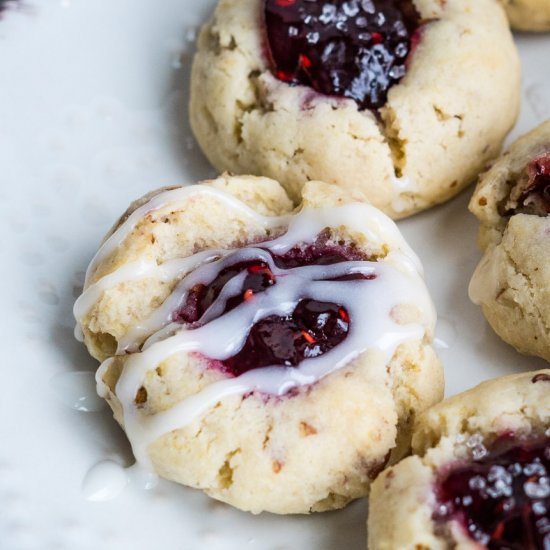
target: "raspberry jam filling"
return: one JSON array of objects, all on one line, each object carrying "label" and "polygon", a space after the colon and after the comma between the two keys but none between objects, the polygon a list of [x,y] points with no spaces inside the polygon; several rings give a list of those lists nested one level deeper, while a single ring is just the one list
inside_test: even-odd
[{"label": "raspberry jam filling", "polygon": [[[244,346],[236,355],[221,362],[223,369],[236,376],[253,369],[269,366],[297,367],[303,360],[317,357],[329,351],[345,340],[350,328],[350,319],[347,311],[341,304],[305,299],[298,303],[291,314],[285,316],[271,315],[257,322],[250,330]],[[243,283],[239,293],[228,299],[220,316],[234,309],[244,302],[254,300],[255,295],[264,292],[277,283],[277,278],[266,262],[259,260],[233,264],[220,270],[215,279],[208,284],[198,284],[191,289],[182,307],[173,314],[173,321],[200,326],[202,316],[214,302],[230,280],[244,272]],[[363,256],[353,247],[330,244],[325,236],[321,236],[312,245],[295,247],[282,255],[270,254],[276,267],[285,270],[308,265],[331,265],[343,262],[364,260]],[[333,280],[372,280],[375,275],[351,274]]]},{"label": "raspberry jam filling", "polygon": [[532,161],[527,170],[529,180],[528,185],[521,195],[519,202],[522,212],[545,216],[550,213],[550,151]]},{"label": "raspberry jam filling", "polygon": [[265,0],[265,21],[274,74],[278,79],[288,83],[306,85],[323,94],[354,99],[361,109],[377,109],[385,104],[389,89],[405,75],[407,58],[413,48],[413,37],[420,24],[420,17],[411,0],[333,0],[329,1],[295,0]]},{"label": "raspberry jam filling", "polygon": [[347,311],[341,305],[313,300],[301,300],[290,316],[271,316],[261,320],[253,326],[241,351],[234,356],[222,362],[224,367],[236,376],[253,369],[270,366],[278,366],[297,367],[302,360],[318,357],[329,351],[345,340],[349,330],[350,322]]},{"label": "raspberry jam filling", "polygon": [[550,546],[550,440],[518,445],[508,437],[502,437],[493,447],[487,456],[468,465],[455,468],[439,481],[436,492],[439,503],[439,511],[433,516],[436,520],[444,522],[455,520],[461,524],[472,539],[490,550],[547,550]]},{"label": "raspberry jam filling", "polygon": [[275,283],[275,277],[265,262],[258,261],[256,262],[241,262],[221,270],[215,280],[208,285],[198,284],[189,291],[186,301],[182,308],[173,314],[173,322],[194,324],[198,322],[206,311],[213,303],[219,295],[226,284],[234,277],[244,271],[248,272],[243,285],[242,294],[228,299],[225,306],[223,313],[230,311],[246,300],[252,299],[255,294],[263,291]]}]

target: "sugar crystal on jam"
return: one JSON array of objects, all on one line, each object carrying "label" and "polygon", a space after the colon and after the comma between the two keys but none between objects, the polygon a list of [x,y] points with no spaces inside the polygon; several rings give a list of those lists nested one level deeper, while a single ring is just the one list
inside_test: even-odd
[{"label": "sugar crystal on jam", "polygon": [[377,109],[385,104],[389,89],[401,80],[407,70],[407,59],[413,48],[413,37],[420,24],[420,19],[412,0],[339,0],[323,1],[301,0],[265,0],[265,22],[274,75],[286,83],[306,85],[325,95],[350,98],[356,101],[361,109]]},{"label": "sugar crystal on jam", "polygon": [[486,456],[469,464],[456,466],[440,478],[436,490],[439,506],[433,518],[438,522],[458,521],[468,536],[489,550],[548,550],[550,546],[550,440],[527,443],[515,442],[510,437],[503,437],[492,446]]}]

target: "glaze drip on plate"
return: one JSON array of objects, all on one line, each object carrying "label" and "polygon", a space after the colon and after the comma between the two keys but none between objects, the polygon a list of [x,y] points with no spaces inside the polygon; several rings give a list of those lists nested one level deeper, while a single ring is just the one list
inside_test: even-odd
[{"label": "glaze drip on plate", "polygon": [[[102,293],[126,281],[146,277],[179,280],[169,297],[148,317],[132,327],[118,343],[118,355],[127,354],[116,388],[116,395],[122,406],[124,425],[138,462],[148,465],[147,446],[159,437],[190,424],[211,407],[228,396],[259,393],[279,396],[316,382],[367,352],[379,355],[381,360],[388,362],[400,344],[432,335],[436,315],[422,279],[420,264],[392,221],[375,208],[360,203],[317,209],[306,207],[292,215],[280,217],[261,216],[234,197],[210,187],[197,185],[161,193],[130,215],[105,243],[89,266],[87,289],[75,305],[75,316],[81,322]],[[276,238],[237,249],[201,251],[190,257],[163,263],[135,263],[133,272],[128,265],[95,280],[97,267],[116,251],[142,219],[152,212],[168,208],[173,211],[193,195],[202,193],[232,209],[256,227],[270,228]],[[203,357],[205,367],[219,370],[223,377],[165,411],[148,415],[141,409],[146,374],[179,352]],[[355,236],[375,249],[392,242],[391,250],[378,257],[366,253],[351,238]],[[102,377],[116,359],[112,358],[103,363],[96,377],[100,395],[110,395]],[[342,227],[349,238],[342,241]]]}]

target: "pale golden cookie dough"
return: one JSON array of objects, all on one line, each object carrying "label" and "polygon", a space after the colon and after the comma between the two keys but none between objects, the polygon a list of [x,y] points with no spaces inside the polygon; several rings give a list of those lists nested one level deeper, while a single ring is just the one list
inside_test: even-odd
[{"label": "pale golden cookie dough", "polygon": [[518,30],[529,31],[546,31],[550,30],[550,0],[501,0],[504,6],[510,21],[512,27]]},{"label": "pale golden cookie dough", "polygon": [[489,381],[436,405],[418,417],[413,434],[413,456],[386,470],[373,482],[370,498],[368,525],[368,550],[480,550],[481,546],[471,540],[455,522],[447,522],[443,527],[434,523],[433,516],[437,503],[434,488],[440,469],[458,462],[471,461],[473,455],[488,446],[500,436],[512,433],[520,439],[535,439],[543,437],[550,424],[550,370],[509,376]]},{"label": "pale golden cookie dough", "polygon": [[347,193],[364,193],[367,200],[394,218],[401,218],[447,200],[473,181],[488,161],[498,155],[504,138],[516,121],[520,95],[520,72],[518,56],[503,10],[494,0],[419,0],[415,3],[422,17],[435,20],[425,27],[420,45],[414,54],[406,76],[390,90],[387,103],[380,111],[380,120],[370,111],[359,111],[354,100],[325,97],[304,86],[291,87],[275,78],[270,71],[264,53],[266,46],[261,24],[262,0],[221,0],[215,12],[200,34],[192,74],[190,114],[193,131],[207,157],[220,170],[269,176],[282,182],[294,201],[298,201],[303,181],[319,179],[336,184]]},{"label": "pale golden cookie dough", "polygon": [[536,205],[532,204],[527,208],[517,204],[528,183],[528,167],[533,160],[546,154],[550,155],[550,120],[515,142],[511,147],[480,180],[470,203],[470,210],[477,216],[481,223],[479,239],[484,255],[473,277],[470,287],[470,295],[473,301],[480,305],[485,316],[493,328],[501,338],[523,353],[540,356],[550,361],[550,231],[550,217],[542,212],[536,213]]},{"label": "pale golden cookie dough", "polygon": [[[208,495],[250,512],[305,513],[339,508],[367,494],[370,483],[387,463],[393,463],[409,451],[412,424],[416,415],[443,398],[443,372],[433,349],[430,322],[415,307],[413,312],[405,307],[400,313],[427,327],[426,337],[402,343],[388,363],[381,352],[370,350],[311,386],[301,386],[292,397],[272,398],[256,394],[225,397],[183,428],[161,436],[147,448],[156,472],[168,479],[205,491]],[[263,228],[209,196],[194,195],[192,200],[166,206],[149,214],[135,227],[121,245],[93,269],[88,286],[133,261],[147,259],[161,263],[169,259],[187,256],[207,248],[232,248],[270,238]],[[178,281],[126,280],[103,293],[80,322],[90,354],[102,360],[113,355],[118,342],[135,323],[146,318],[169,294]],[[170,357],[148,372],[138,397],[147,416],[166,410],[226,376],[221,371],[207,368],[208,364],[201,356],[181,352]],[[293,206],[280,184],[265,178],[224,176],[203,184],[229,192],[263,215],[277,215],[292,212]],[[337,187],[311,181],[301,188],[303,204],[317,208],[344,204],[350,201]],[[100,374],[100,383],[106,385],[107,399],[119,423],[124,423],[116,386],[128,356],[120,355]],[[332,228],[339,240],[352,241],[370,257],[382,259],[399,245],[391,240],[373,246],[366,235]],[[123,219],[146,200],[135,202]]]}]

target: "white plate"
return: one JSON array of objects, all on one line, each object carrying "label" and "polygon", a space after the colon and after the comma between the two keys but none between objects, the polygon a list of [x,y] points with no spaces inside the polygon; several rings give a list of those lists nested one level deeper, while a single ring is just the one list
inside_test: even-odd
[{"label": "white plate", "polygon": [[[82,281],[82,273],[102,236],[127,203],[154,187],[194,181],[214,174],[191,138],[186,120],[189,67],[195,29],[213,7],[214,0],[25,0],[24,8],[4,14],[0,22],[0,211],[2,335],[4,352],[0,398],[0,550],[65,550],[226,549],[297,550],[364,549],[366,502],[361,500],[341,512],[305,517],[250,516],[213,501],[195,491],[166,483],[148,493],[129,486],[117,499],[103,503],[87,502],[80,489],[90,467],[106,457],[131,464],[130,448],[108,412],[82,413],[70,409],[59,396],[62,373],[95,369],[95,364],[73,338],[72,304]],[[475,242],[477,223],[465,210],[470,190],[448,204],[399,224],[425,264],[428,282],[441,318],[439,335],[449,348],[440,350],[446,369],[449,395],[490,377],[543,366],[543,361],[522,357],[493,334],[466,295],[467,282],[479,257]],[[549,36],[518,36],[525,72],[522,116],[514,137],[550,116]]]}]

